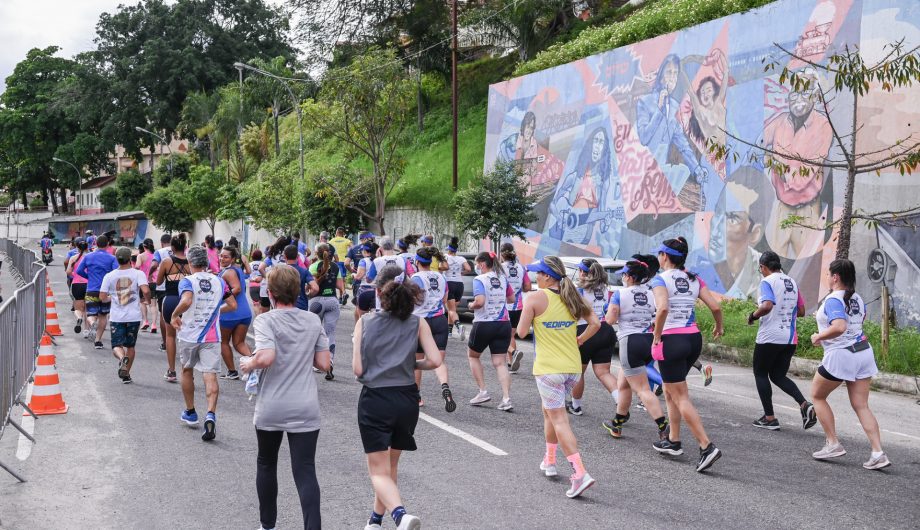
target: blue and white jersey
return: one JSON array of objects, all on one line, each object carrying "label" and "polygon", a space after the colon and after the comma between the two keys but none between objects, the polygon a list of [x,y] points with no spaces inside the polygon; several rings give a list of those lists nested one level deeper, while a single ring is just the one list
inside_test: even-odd
[{"label": "blue and white jersey", "polygon": [[476,276],[473,282],[473,289],[474,297],[485,296],[485,304],[480,308],[474,310],[474,322],[508,321],[507,299],[513,292],[505,276],[498,274],[495,270]]},{"label": "blue and white jersey", "polygon": [[510,261],[502,263],[506,273],[506,277],[515,297],[514,302],[506,304],[509,311],[519,311],[523,309],[523,286],[526,273],[526,268],[518,262],[511,262]]},{"label": "blue and white jersey", "polygon": [[401,256],[395,255],[385,255],[373,259],[367,273],[367,279],[375,284],[377,275],[388,265],[395,265],[403,272],[395,278],[395,281],[402,282],[405,280],[405,272],[407,268],[407,260]]},{"label": "blue and white jersey", "polygon": [[844,290],[837,290],[828,295],[822,303],[816,314],[816,319],[819,332],[823,332],[835,320],[842,319],[847,322],[847,330],[841,335],[833,339],[822,340],[821,345],[825,351],[842,349],[867,340],[866,336],[863,331],[863,323],[866,317],[865,304],[859,295],[854,293],[850,299],[849,304],[844,301]]},{"label": "blue and white jersey", "polygon": [[666,289],[668,297],[668,311],[663,331],[691,328],[696,328],[695,307],[701,288],[705,285],[699,277],[691,280],[686,272],[678,269],[671,269],[659,272],[648,284],[651,289],[662,287]]},{"label": "blue and white jersey", "polygon": [[[156,250],[153,255],[152,260],[159,265],[163,260],[172,255],[171,247],[163,247]],[[166,286],[165,282],[157,285],[155,289],[157,291],[165,291]],[[159,269],[157,273],[159,276]]]},{"label": "blue and white jersey", "polygon": [[360,289],[373,288],[375,283],[368,278],[368,274],[374,259],[366,257],[361,259],[358,265],[358,268],[365,268],[365,276],[361,279]]},{"label": "blue and white jersey", "polygon": [[796,282],[790,277],[781,272],[774,272],[761,281],[759,290],[758,305],[768,300],[774,304],[772,311],[760,318],[756,342],[760,344],[797,344],[796,322],[799,304],[803,304]]},{"label": "blue and white jersey", "polygon": [[655,297],[647,283],[623,288],[614,292],[609,303],[619,307],[618,329],[617,336],[624,337],[629,335],[652,332],[656,311]]},{"label": "blue and white jersey", "polygon": [[182,326],[177,332],[177,339],[191,343],[219,343],[221,339],[219,323],[219,316],[220,308],[224,303],[224,297],[228,290],[226,285],[221,278],[209,272],[197,272],[182,279],[179,283],[179,290],[180,298],[186,292],[191,292],[193,296],[193,301],[186,313],[182,315]]},{"label": "blue and white jersey", "polygon": [[447,255],[446,260],[448,265],[448,269],[444,273],[448,282],[462,282],[463,267],[466,262],[466,259],[460,256],[454,255]]},{"label": "blue and white jersey", "polygon": [[[593,313],[603,322],[611,294],[605,285],[589,290],[578,287],[578,291],[584,300],[591,308]],[[578,325],[586,324],[588,322],[584,319],[579,319]]]},{"label": "blue and white jersey", "polygon": [[447,281],[443,274],[433,271],[421,271],[414,274],[411,279],[422,291],[424,295],[424,300],[416,306],[413,314],[423,318],[429,318],[441,316],[445,313],[444,300],[447,290]]}]

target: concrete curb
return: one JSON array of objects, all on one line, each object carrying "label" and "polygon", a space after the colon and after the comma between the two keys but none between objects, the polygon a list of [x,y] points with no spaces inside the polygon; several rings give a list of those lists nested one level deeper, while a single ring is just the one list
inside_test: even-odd
[{"label": "concrete curb", "polygon": [[[920,395],[918,388],[918,380],[913,377],[897,374],[879,372],[873,379],[871,385],[873,389],[915,396]],[[708,356],[719,360],[745,366],[752,366],[753,351],[734,348],[720,344],[706,343],[703,348],[703,353]],[[793,357],[789,373],[796,376],[810,378],[814,375],[821,362],[816,360]]]}]

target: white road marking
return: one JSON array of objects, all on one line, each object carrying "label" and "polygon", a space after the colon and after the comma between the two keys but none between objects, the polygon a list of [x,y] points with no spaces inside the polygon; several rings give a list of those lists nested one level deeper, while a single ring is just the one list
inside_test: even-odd
[{"label": "white road marking", "polygon": [[[16,455],[18,460],[23,461],[27,459],[30,455],[33,444],[26,436],[21,433],[19,433]],[[35,418],[30,415],[22,417],[21,425],[30,435],[34,435],[34,426]],[[32,390],[33,385],[30,383],[27,388],[25,402],[27,403],[31,402]]]},{"label": "white road marking", "polygon": [[490,453],[497,456],[506,456],[509,454],[487,442],[424,413],[420,412],[419,418],[476,446],[481,448]]}]

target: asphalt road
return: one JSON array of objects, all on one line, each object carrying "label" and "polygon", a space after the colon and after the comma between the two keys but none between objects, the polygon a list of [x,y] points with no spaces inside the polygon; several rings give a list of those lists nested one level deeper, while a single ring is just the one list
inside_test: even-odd
[{"label": "asphalt road", "polygon": [[[538,468],[544,447],[538,394],[529,370],[533,355],[528,355],[512,386],[513,414],[497,411],[498,399],[479,409],[464,403],[475,394],[463,343],[452,339],[447,358],[458,411],[448,415],[441,405],[435,374],[426,372],[423,384],[424,414],[442,424],[420,421],[417,431],[419,451],[406,454],[400,466],[400,485],[407,509],[420,516],[426,529],[604,528],[616,526],[652,528],[916,528],[920,502],[920,406],[904,396],[874,393],[870,401],[883,430],[883,443],[894,466],[876,473],[862,469],[870,449],[842,390],[832,397],[841,439],[849,454],[831,463],[814,461],[810,454],[824,444],[820,426],[803,432],[794,402],[776,389],[774,398],[783,430],[769,433],[749,425],[761,413],[749,368],[717,364],[713,384],[705,389],[699,376],[690,376],[691,393],[711,438],[725,454],[706,475],[695,473],[696,445],[685,428],[685,456],[670,459],[651,450],[656,428],[644,413],[634,408],[623,439],[611,439],[599,425],[613,413],[611,400],[593,376],[589,374],[583,417],[571,417],[586,467],[599,482],[577,501],[564,497],[567,479],[545,479]],[[116,363],[109,350],[94,351],[91,343],[75,335],[60,263],[51,273],[64,335],[55,348],[68,415],[42,417],[33,425],[38,444],[26,443],[10,428],[0,442],[0,457],[30,480],[23,485],[0,471],[0,525],[4,528],[257,528],[258,506],[255,490],[256,438],[251,422],[253,402],[247,401],[241,381],[222,381],[216,441],[204,443],[199,432],[179,424],[183,404],[179,386],[164,382],[165,356],[157,350],[158,335],[141,334],[132,385],[123,385],[116,376]],[[323,422],[317,456],[324,528],[362,529],[373,500],[356,423],[356,404],[360,386],[350,375],[352,317],[343,314],[338,330],[337,379],[319,382]],[[296,528],[302,525],[285,443],[279,464],[279,528]],[[485,368],[492,396],[501,395],[493,369]],[[458,435],[457,429],[495,449],[492,453]],[[198,402],[204,407],[203,386],[198,388]],[[569,474],[560,454],[560,473]],[[807,393],[809,382],[799,381],[800,388]]]}]

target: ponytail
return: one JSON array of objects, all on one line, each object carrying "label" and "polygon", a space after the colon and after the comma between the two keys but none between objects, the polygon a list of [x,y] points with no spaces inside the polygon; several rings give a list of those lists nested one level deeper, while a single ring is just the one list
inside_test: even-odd
[{"label": "ponytail", "polygon": [[573,318],[586,318],[592,313],[592,309],[583,298],[574,284],[567,276],[565,267],[561,260],[555,256],[543,256],[543,263],[552,269],[560,278],[559,282],[560,290],[560,297]]},{"label": "ponytail", "polygon": [[443,262],[447,260],[436,247],[424,247],[416,250],[416,257],[422,259],[416,259],[416,261],[426,266],[430,266],[430,264],[435,258]]},{"label": "ponytail", "polygon": [[849,315],[849,304],[852,297],[855,293],[856,273],[854,263],[847,259],[836,259],[829,266],[829,272],[833,275],[835,274],[839,276],[841,282],[845,288],[844,296],[843,297],[847,312]]},{"label": "ponytail", "polygon": [[636,254],[632,256],[633,259],[627,262],[624,274],[629,276],[636,280],[639,284],[644,284],[651,280],[658,272],[660,267],[656,256]]},{"label": "ponytail", "polygon": [[321,244],[317,246],[317,256],[321,261],[321,263],[318,267],[318,277],[323,279],[332,267],[332,258],[330,246],[326,244]]},{"label": "ponytail", "polygon": [[504,268],[498,260],[496,255],[492,252],[480,252],[476,257],[475,261],[478,262],[484,263],[492,270],[502,275],[506,275]]},{"label": "ponytail", "polygon": [[517,260],[516,253],[513,244],[509,243],[505,243],[501,245],[500,252],[503,261],[508,262],[515,263]]}]

